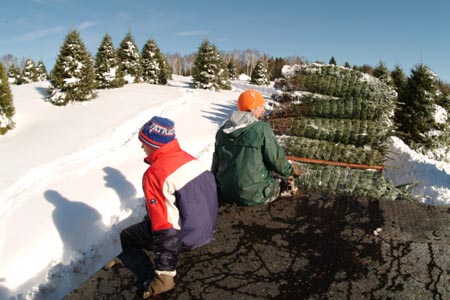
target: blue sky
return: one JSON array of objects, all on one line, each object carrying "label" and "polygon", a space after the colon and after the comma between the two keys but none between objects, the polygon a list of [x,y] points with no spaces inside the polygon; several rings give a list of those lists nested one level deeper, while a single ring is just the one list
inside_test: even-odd
[{"label": "blue sky", "polygon": [[95,55],[105,33],[111,34],[114,45],[118,47],[126,33],[130,30],[140,50],[149,38],[153,38],[164,53],[174,53],[189,54],[197,51],[203,39],[208,38],[221,51],[256,49],[273,57],[300,56],[310,61],[319,60],[327,62],[333,55],[340,66],[347,62],[353,65],[368,64],[374,66],[381,60],[391,69],[398,63],[408,76],[415,64],[425,63],[443,80],[450,84],[450,0],[413,1],[409,0],[314,0],[280,0],[276,1],[238,0],[215,1],[211,0],[88,0],[2,0],[0,12],[0,56],[10,53],[19,58],[30,57],[36,61],[42,59],[50,72],[54,64],[66,34],[72,29],[78,29],[88,50]]}]

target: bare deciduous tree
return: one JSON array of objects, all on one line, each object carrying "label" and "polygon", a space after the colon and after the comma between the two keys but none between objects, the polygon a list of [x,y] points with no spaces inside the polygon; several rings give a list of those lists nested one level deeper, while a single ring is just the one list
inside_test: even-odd
[{"label": "bare deciduous tree", "polygon": [[10,66],[14,65],[18,66],[18,60],[14,55],[10,54],[7,54],[2,57],[1,56],[0,62],[2,62],[6,70],[7,73],[8,71]]}]

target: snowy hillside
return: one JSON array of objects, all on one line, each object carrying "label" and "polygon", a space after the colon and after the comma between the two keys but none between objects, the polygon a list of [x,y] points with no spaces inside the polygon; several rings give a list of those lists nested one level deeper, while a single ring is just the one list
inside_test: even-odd
[{"label": "snowy hillside", "polygon": [[[155,114],[174,119],[177,136],[183,149],[200,159],[206,166],[210,166],[215,134],[218,128],[235,109],[237,97],[242,90],[252,88],[259,89],[268,100],[275,89],[269,87],[255,87],[244,81],[233,81],[233,90],[216,92],[190,88],[191,78],[175,76],[167,86],[143,84],[130,84],[118,89],[98,91],[98,97],[90,102],[71,104],[65,107],[57,107],[43,101],[48,82],[34,83],[12,87],[16,112],[14,119],[17,128],[0,137],[0,153],[2,169],[0,176],[0,294],[0,300],[14,296],[18,299],[59,299],[86,280],[109,260],[120,252],[118,237],[121,229],[138,220],[144,215],[141,186],[141,175],[148,166],[143,163],[144,153],[137,138],[137,132],[140,126]],[[419,181],[423,182],[415,187],[415,192],[426,196],[423,201],[435,204],[450,204],[450,165],[428,159],[412,151],[397,139],[393,139],[392,150],[393,155],[387,163],[385,176],[398,184]]]}]

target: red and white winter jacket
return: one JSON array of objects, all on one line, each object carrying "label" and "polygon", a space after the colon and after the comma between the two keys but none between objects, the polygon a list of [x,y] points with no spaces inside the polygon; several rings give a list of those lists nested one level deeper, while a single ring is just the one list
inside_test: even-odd
[{"label": "red and white winter jacket", "polygon": [[218,207],[217,192],[214,175],[195,158],[181,149],[177,140],[175,139],[149,155],[145,160],[150,166],[144,174],[143,179],[143,187],[148,215],[151,220],[155,251],[158,255],[155,264],[155,270],[175,270],[178,252],[181,248],[189,250],[208,244],[212,239],[217,220]]}]

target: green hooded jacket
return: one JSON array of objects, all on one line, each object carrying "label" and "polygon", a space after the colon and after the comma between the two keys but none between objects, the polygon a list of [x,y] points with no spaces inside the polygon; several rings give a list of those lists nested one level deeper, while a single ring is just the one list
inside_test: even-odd
[{"label": "green hooded jacket", "polygon": [[279,183],[273,178],[272,171],[284,177],[291,175],[293,168],[287,159],[284,151],[276,139],[272,129],[267,123],[258,120],[251,112],[237,111],[232,114],[230,118],[219,130],[216,135],[215,150],[213,156],[211,171],[215,175],[218,189],[219,200],[240,205],[249,206],[264,204],[279,193]]}]

